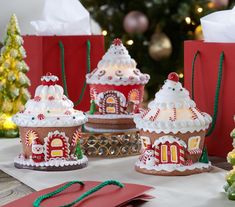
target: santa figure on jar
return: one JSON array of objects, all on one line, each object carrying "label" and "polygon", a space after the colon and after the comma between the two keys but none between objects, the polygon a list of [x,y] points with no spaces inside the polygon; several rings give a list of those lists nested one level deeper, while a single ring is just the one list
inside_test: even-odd
[{"label": "santa figure on jar", "polygon": [[32,157],[33,161],[38,163],[39,162],[43,162],[44,160],[44,150],[43,145],[39,139],[37,138],[33,140],[32,147]]}]

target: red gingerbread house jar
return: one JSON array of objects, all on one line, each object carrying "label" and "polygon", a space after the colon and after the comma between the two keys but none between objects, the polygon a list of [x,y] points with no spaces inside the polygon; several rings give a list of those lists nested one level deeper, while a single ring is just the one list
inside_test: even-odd
[{"label": "red gingerbread house jar", "polygon": [[96,69],[86,76],[87,83],[90,85],[91,105],[91,111],[87,114],[88,118],[88,122],[85,126],[88,131],[99,132],[117,132],[129,130],[135,128],[135,125],[133,121],[133,115],[139,113],[139,108],[143,98],[144,86],[149,80],[149,75],[141,73],[139,69],[136,68],[136,62],[130,56],[127,50],[122,43],[120,39],[115,39],[110,47],[99,63]]},{"label": "red gingerbread house jar", "polygon": [[25,110],[18,113],[13,117],[13,121],[19,126],[20,135],[23,151],[14,161],[15,167],[19,168],[50,171],[69,170],[84,168],[87,164],[87,157],[83,155],[80,147],[81,127],[87,120],[87,119],[83,112],[73,109],[73,103],[64,95],[62,87],[56,84],[59,78],[51,74],[41,77],[42,85],[37,87],[34,98],[28,101],[25,106]]},{"label": "red gingerbread house jar", "polygon": [[190,99],[189,92],[184,88],[182,86],[176,73],[170,73],[161,90],[155,94],[155,100],[149,103],[148,108],[141,114],[135,116],[134,120],[138,129],[140,130],[140,136],[142,144],[142,153],[135,166],[136,170],[143,173],[159,175],[186,175],[208,171],[211,169],[211,165],[209,161],[204,159],[205,155],[204,143],[205,135],[211,121],[211,116],[206,113],[200,111],[196,106],[195,102]]}]

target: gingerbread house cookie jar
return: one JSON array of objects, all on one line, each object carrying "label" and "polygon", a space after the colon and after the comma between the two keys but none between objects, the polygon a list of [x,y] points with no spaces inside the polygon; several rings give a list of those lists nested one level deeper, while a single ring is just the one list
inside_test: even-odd
[{"label": "gingerbread house cookie jar", "polygon": [[13,117],[13,121],[18,125],[23,148],[23,152],[14,160],[15,167],[19,168],[50,171],[63,170],[71,170],[81,168],[87,166],[87,157],[83,155],[80,146],[79,140],[81,136],[81,125],[85,123],[87,119],[83,112],[73,109],[73,103],[64,95],[62,87],[56,84],[59,78],[49,73],[46,76],[42,76],[41,80],[43,84],[37,87],[34,98],[28,101],[25,106],[25,110],[18,113]]},{"label": "gingerbread house cookie jar", "polygon": [[120,39],[114,39],[112,44],[102,59],[98,64],[97,68],[86,76],[87,83],[90,85],[91,105],[91,111],[87,114],[88,118],[88,122],[86,126],[87,131],[102,132],[108,132],[128,130],[136,127],[133,121],[133,115],[139,112],[139,107],[143,98],[144,86],[149,80],[149,75],[141,73],[139,69],[136,68],[136,62],[130,56],[127,50],[122,43]]},{"label": "gingerbread house cookie jar", "polygon": [[204,141],[206,132],[212,120],[210,115],[199,110],[194,101],[190,99],[189,92],[183,88],[176,73],[170,73],[162,88],[157,92],[153,101],[149,103],[148,108],[141,114],[135,116],[134,120],[138,129],[140,129],[140,135],[143,149],[140,157],[135,166],[136,170],[143,173],[161,175],[187,175],[211,170],[211,163],[202,158],[204,154]]}]

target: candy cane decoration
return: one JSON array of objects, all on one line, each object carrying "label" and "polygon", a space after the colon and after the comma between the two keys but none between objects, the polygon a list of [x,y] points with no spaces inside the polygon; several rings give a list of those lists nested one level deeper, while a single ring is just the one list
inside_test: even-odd
[{"label": "candy cane decoration", "polygon": [[157,165],[160,161],[160,149],[159,145],[157,146],[155,146],[155,155],[156,163]]},{"label": "candy cane decoration", "polygon": [[192,119],[194,120],[198,118],[197,114],[196,113],[193,109],[193,108],[190,107],[189,110],[191,111],[192,115]]},{"label": "candy cane decoration", "polygon": [[179,162],[181,164],[185,164],[185,151],[183,146],[180,146],[179,149],[179,156],[180,154],[179,159],[180,159]]},{"label": "candy cane decoration", "polygon": [[198,112],[204,117],[206,115],[204,113],[200,111],[196,106],[195,108],[197,111]]},{"label": "candy cane decoration", "polygon": [[147,109],[146,111],[145,109],[141,116],[141,118],[143,118],[147,115],[150,110],[151,109]]},{"label": "candy cane decoration", "polygon": [[160,108],[159,110],[158,108],[154,116],[150,116],[150,118],[148,118],[152,121],[155,121],[158,116],[160,112]]},{"label": "candy cane decoration", "polygon": [[173,117],[169,117],[169,120],[172,121],[176,121],[176,108],[173,108]]}]

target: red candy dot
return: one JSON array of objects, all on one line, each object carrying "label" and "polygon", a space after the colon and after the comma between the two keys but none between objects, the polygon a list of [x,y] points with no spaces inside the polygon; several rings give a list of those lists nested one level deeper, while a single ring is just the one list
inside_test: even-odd
[{"label": "red candy dot", "polygon": [[175,82],[179,82],[179,77],[177,73],[173,72],[168,75],[168,80],[174,81]]}]

